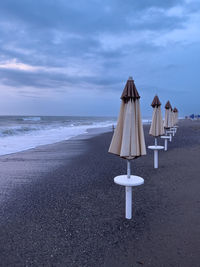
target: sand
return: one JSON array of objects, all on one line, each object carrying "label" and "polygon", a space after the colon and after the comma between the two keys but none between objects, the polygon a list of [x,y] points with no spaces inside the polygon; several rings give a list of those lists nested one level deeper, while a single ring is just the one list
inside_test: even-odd
[{"label": "sand", "polygon": [[[174,266],[199,267],[200,257],[200,184],[200,122],[182,121],[172,143],[169,143],[167,152],[159,152],[159,169],[153,169],[153,154],[150,150],[147,155],[132,162],[132,173],[145,178],[145,184],[134,189],[133,220],[124,220],[124,188],[113,183],[113,178],[117,175],[126,174],[126,161],[114,155],[107,153],[112,133],[105,133],[89,138],[85,138],[63,142],[7,156],[0,156],[0,266],[124,266]],[[146,146],[151,145],[155,141],[148,134],[149,126],[145,126]],[[159,140],[159,144],[163,144],[164,140]]]}]

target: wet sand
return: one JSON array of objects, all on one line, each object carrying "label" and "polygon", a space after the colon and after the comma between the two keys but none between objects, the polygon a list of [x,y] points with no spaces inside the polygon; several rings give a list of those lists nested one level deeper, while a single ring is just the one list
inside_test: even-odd
[{"label": "wet sand", "polygon": [[[134,216],[132,220],[124,220],[124,188],[113,183],[113,178],[117,175],[126,174],[126,161],[108,153],[107,152],[113,133],[106,133],[90,138],[85,138],[63,142],[7,156],[0,156],[0,266],[124,266],[175,266],[198,267],[200,260],[200,171],[200,122],[182,121],[172,143],[168,145],[169,151],[159,153],[159,169],[153,169],[153,154],[150,150],[147,155],[132,162],[132,173],[141,176],[146,180],[144,185],[134,189]],[[148,134],[149,126],[145,126],[146,145],[151,145],[155,141]],[[160,145],[164,140],[159,140]]]}]

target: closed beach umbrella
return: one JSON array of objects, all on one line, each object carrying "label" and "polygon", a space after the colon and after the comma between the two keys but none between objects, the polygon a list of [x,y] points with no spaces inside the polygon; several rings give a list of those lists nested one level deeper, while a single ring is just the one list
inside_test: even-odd
[{"label": "closed beach umbrella", "polygon": [[153,108],[153,112],[152,121],[150,129],[149,134],[155,137],[158,137],[164,134],[164,128],[162,115],[161,108],[161,103],[157,95],[156,95],[153,100],[153,101],[151,105]]},{"label": "closed beach umbrella", "polygon": [[175,117],[174,116],[173,107],[171,110],[171,116],[172,124],[172,128],[174,125]]},{"label": "closed beach umbrella", "polygon": [[117,155],[123,158],[127,159],[127,175],[121,175],[114,178],[115,183],[125,186],[126,198],[126,218],[131,220],[132,214],[132,186],[137,186],[144,183],[143,178],[136,176],[131,175],[130,160],[141,156],[146,154],[146,149],[142,122],[140,110],[140,103],[139,101],[140,97],[137,90],[132,77],[129,77],[121,96],[121,104],[120,111],[116,128],[113,135],[111,143],[109,148],[109,152]]},{"label": "closed beach umbrella", "polygon": [[171,112],[172,116],[172,128],[171,129],[173,133],[173,137],[174,136],[177,130],[176,123],[177,123],[176,114],[176,110],[174,107],[174,110],[173,108]]},{"label": "closed beach umbrella", "polygon": [[146,149],[144,137],[143,128],[140,110],[140,103],[139,101],[140,97],[137,90],[135,85],[133,79],[130,77],[126,84],[123,92],[121,96],[122,101],[121,104],[120,111],[116,128],[110,145],[109,152],[117,155],[124,158],[128,159],[132,159],[146,154]]},{"label": "closed beach umbrella", "polygon": [[157,137],[158,137],[164,134],[164,129],[162,116],[161,109],[161,103],[157,95],[156,95],[153,100],[153,101],[151,105],[153,108],[153,113],[152,120],[150,128],[149,134],[155,137],[155,146],[148,146],[149,149],[153,149],[154,151],[154,168],[158,168],[158,150],[163,149],[165,148],[162,146],[158,146],[157,143]]},{"label": "closed beach umbrella", "polygon": [[167,129],[173,126],[172,123],[172,107],[169,101],[168,100],[165,106],[165,113],[164,128],[165,128]]},{"label": "closed beach umbrella", "polygon": [[178,111],[176,107],[175,107],[173,111],[174,112],[175,120],[175,126],[178,122]]},{"label": "closed beach umbrella", "polygon": [[173,112],[173,108],[171,108],[170,113],[170,118],[171,124],[170,128],[174,126],[174,118],[173,114],[174,116]]}]

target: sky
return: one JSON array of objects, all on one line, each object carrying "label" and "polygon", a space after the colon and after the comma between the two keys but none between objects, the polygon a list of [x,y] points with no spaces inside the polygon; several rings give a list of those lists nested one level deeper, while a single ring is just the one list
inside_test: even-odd
[{"label": "sky", "polygon": [[172,107],[176,106],[182,116],[194,113],[200,113],[200,72],[199,68],[200,56],[200,0],[142,0],[138,1],[128,0],[78,0],[74,1],[60,0],[0,0],[0,115],[66,115],[99,116],[118,116],[120,104],[120,97],[128,77],[132,75],[141,98],[141,110],[143,117],[151,117],[152,109],[150,105],[155,95],[158,95],[162,104],[163,112],[165,103],[170,100]]}]

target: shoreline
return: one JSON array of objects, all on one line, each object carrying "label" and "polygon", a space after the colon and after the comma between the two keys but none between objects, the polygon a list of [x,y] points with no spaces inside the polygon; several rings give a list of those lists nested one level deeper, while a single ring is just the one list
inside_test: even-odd
[{"label": "shoreline", "polygon": [[[0,158],[2,156],[10,155],[18,153],[23,152],[30,150],[36,149],[40,147],[45,146],[52,145],[70,140],[80,139],[85,138],[89,138],[99,134],[107,132],[112,131],[112,126],[115,125],[116,127],[116,123],[114,123],[107,126],[98,126],[92,127],[92,125],[89,126],[89,128],[87,128],[81,133],[74,133],[73,136],[69,137],[61,137],[63,138],[56,141],[57,140],[50,140],[46,143],[45,141],[43,144],[38,144],[29,146],[25,148],[18,148],[14,150],[11,152],[5,152],[2,154],[0,154]],[[17,136],[21,138],[20,143],[22,142],[23,144],[23,137],[26,138],[26,135],[18,135],[20,136]],[[145,122],[143,122],[143,125],[149,125],[150,121],[145,119]],[[3,148],[5,146],[6,148],[7,144],[3,144]],[[1,136],[1,141],[3,141],[3,139]]]},{"label": "shoreline", "polygon": [[[38,178],[64,165],[69,164],[75,158],[82,154],[87,152],[87,146],[86,141],[94,137],[102,134],[113,131],[109,127],[99,127],[95,128],[88,128],[86,133],[77,135],[66,140],[59,141],[54,143],[43,145],[28,149],[4,155],[0,155],[0,206],[5,204],[9,199],[12,199],[14,191],[22,186],[31,185],[31,183],[37,182]],[[27,176],[25,179],[24,176],[27,172]],[[36,172],[39,175],[35,175]]]},{"label": "shoreline", "polygon": [[[198,159],[200,151],[200,123],[182,121],[173,142],[169,144],[169,151],[159,153],[159,169],[153,169],[153,154],[150,150],[146,156],[139,158],[131,163],[133,173],[144,178],[145,182],[143,186],[134,189],[133,200],[133,220],[124,220],[124,188],[114,184],[113,179],[116,175],[126,173],[126,161],[107,152],[112,136],[111,131],[88,139],[66,141],[67,144],[55,144],[50,150],[32,151],[24,161],[20,161],[19,155],[7,163],[4,176],[12,164],[20,164],[19,168],[23,168],[23,176],[18,169],[14,176],[23,179],[30,174],[30,182],[20,185],[13,190],[12,198],[1,205],[0,228],[0,260],[3,266],[92,266],[158,266],[164,266],[199,267],[199,242],[200,220],[198,215],[200,199],[199,194],[200,187],[198,176],[200,169]],[[145,126],[145,133],[146,147],[155,141],[148,134],[149,126]],[[38,154],[43,154],[43,163],[48,172],[42,169],[38,161]],[[29,168],[27,169],[28,163],[37,165],[31,176]],[[70,150],[69,142],[71,145],[71,159],[66,155]],[[50,159],[44,159],[48,153]],[[0,162],[3,166],[7,162]]]},{"label": "shoreline", "polygon": [[[43,145],[28,149],[16,152],[3,155],[0,155],[0,205],[5,203],[13,197],[13,191],[22,186],[31,185],[31,183],[37,182],[38,178],[34,173],[39,173],[39,177],[45,173],[48,173],[58,168],[63,165],[69,164],[73,159],[84,153],[86,153],[87,149],[86,143],[85,141],[102,134],[111,131],[110,127],[99,127],[95,128],[88,128],[86,133],[77,135],[66,140],[59,141],[54,143]],[[27,173],[27,177],[24,178],[25,173]]]},{"label": "shoreline", "polygon": [[111,131],[111,129],[109,129],[113,126],[106,126],[104,127],[98,127],[90,128],[86,129],[86,132],[79,134],[76,135],[72,137],[66,138],[68,139],[63,139],[58,141],[45,144],[38,145],[28,148],[20,150],[17,151],[4,154],[1,154],[0,157],[3,156],[17,154],[15,153],[27,152],[25,151],[36,149],[44,146],[48,146],[64,142],[70,140],[75,140],[83,138],[89,138],[91,137],[102,133]]}]

